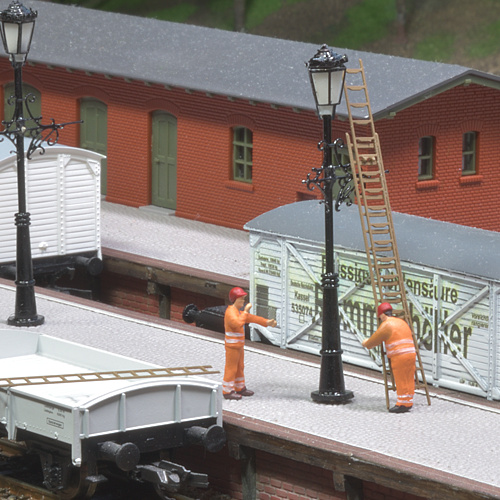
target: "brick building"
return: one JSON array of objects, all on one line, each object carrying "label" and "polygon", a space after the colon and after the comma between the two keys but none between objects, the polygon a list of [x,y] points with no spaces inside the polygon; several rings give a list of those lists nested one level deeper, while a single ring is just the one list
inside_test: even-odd
[{"label": "brick building", "polygon": [[[42,117],[63,122],[84,119],[83,125],[67,127],[62,133],[60,142],[97,151],[108,155],[103,190],[108,201],[133,206],[155,205],[173,210],[179,216],[239,229],[262,212],[314,195],[301,182],[312,167],[321,165],[321,156],[316,147],[323,130],[316,115],[305,63],[319,48],[314,45],[71,7],[35,1],[28,5],[39,12],[32,47],[24,73],[24,82],[40,99]],[[494,194],[500,189],[500,179],[496,172],[500,150],[498,117],[500,77],[463,67],[346,50],[350,67],[357,67],[359,58],[363,59],[373,112],[382,147],[393,210],[498,231],[500,227],[498,199]],[[339,106],[332,137],[342,137],[348,129],[345,104]],[[2,52],[0,59],[0,83],[4,89],[13,81],[13,70]]]}]

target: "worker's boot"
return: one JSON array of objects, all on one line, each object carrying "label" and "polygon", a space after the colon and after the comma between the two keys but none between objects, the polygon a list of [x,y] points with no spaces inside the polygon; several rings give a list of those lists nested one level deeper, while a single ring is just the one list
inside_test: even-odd
[{"label": "worker's boot", "polygon": [[225,394],[223,394],[224,399],[231,400],[241,400],[242,398],[242,396],[233,390],[232,392]]},{"label": "worker's boot", "polygon": [[408,412],[410,411],[412,407],[410,406],[396,405],[388,410],[390,411],[388,412],[395,413],[403,413]]},{"label": "worker's boot", "polygon": [[237,394],[243,396],[249,397],[254,395],[254,391],[248,390],[245,386],[241,391],[237,391]]}]

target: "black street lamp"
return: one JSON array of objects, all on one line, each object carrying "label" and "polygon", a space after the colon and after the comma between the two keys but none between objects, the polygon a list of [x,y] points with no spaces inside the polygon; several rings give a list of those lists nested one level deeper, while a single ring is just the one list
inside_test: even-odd
[{"label": "black street lamp", "polygon": [[[34,96],[30,94],[23,97],[22,84],[22,70],[29,52],[37,13],[14,0],[5,11],[0,12],[0,33],[4,47],[14,69],[14,82],[15,94],[8,99],[9,105],[14,98],[14,112],[11,121],[2,121],[5,130],[0,131],[1,141],[6,137],[16,146],[18,190],[18,213],[14,215],[17,230],[16,255],[16,296],[15,313],[8,320],[8,325],[21,326],[36,326],[44,323],[44,317],[37,314],[35,298],[30,233],[30,215],[27,211],[26,192],[26,159],[30,159],[34,151],[38,149],[44,152],[42,144],[52,145],[58,142],[58,130],[69,123],[55,124],[54,119],[48,126],[40,123],[41,117],[33,117],[28,104],[34,102]],[[25,155],[24,143],[25,135],[32,138]],[[23,117],[25,107],[29,117]],[[50,137],[55,131],[55,137]]]},{"label": "black street lamp", "polygon": [[[346,55],[337,55],[324,44],[307,64],[318,114],[323,121],[323,139],[317,146],[323,153],[323,165],[319,168],[313,168],[304,181],[310,191],[317,187],[322,191],[325,207],[325,271],[322,277],[323,300],[322,337],[321,362],[319,390],[311,393],[312,399],[318,403],[335,404],[344,404],[354,397],[353,392],[345,389],[342,359],[338,297],[338,275],[335,271],[334,256],[333,211],[333,188],[337,182],[339,189],[335,201],[335,208],[338,212],[341,203],[352,204],[350,197],[352,190],[350,165],[342,165],[341,154],[344,145],[340,138],[332,144],[332,118],[335,114],[336,107],[341,101],[346,69],[344,63],[348,60]],[[335,156],[335,163],[333,161],[332,149]]]}]

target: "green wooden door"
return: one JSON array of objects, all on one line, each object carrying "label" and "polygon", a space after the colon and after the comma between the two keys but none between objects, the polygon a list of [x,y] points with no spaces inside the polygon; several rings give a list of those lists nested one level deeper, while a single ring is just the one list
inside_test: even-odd
[{"label": "green wooden door", "polygon": [[[80,126],[80,147],[86,149],[105,155],[107,154],[107,108],[106,104],[95,99],[85,98],[80,101],[80,119],[84,121]],[[101,160],[101,194],[105,195],[107,191],[107,159]]]},{"label": "green wooden door", "polygon": [[152,179],[151,183],[152,205],[170,209],[176,209],[177,180],[177,119],[173,116],[164,112],[158,111],[153,113],[152,118]]}]

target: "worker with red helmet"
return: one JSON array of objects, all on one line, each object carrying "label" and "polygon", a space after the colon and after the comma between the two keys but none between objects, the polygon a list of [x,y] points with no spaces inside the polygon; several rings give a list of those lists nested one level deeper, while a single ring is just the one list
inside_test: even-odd
[{"label": "worker with red helmet", "polygon": [[377,316],[381,322],[380,326],[372,336],[364,340],[362,344],[365,348],[370,349],[385,342],[386,352],[389,359],[396,386],[397,398],[397,404],[388,411],[392,413],[403,413],[408,412],[412,408],[415,385],[415,370],[416,352],[411,329],[406,322],[402,319],[392,316],[392,306],[386,302],[379,305],[377,311]]},{"label": "worker with red helmet", "polygon": [[229,291],[229,299],[231,303],[226,310],[224,319],[225,333],[225,343],[226,361],[223,382],[223,394],[225,399],[234,400],[241,400],[243,396],[252,396],[254,392],[246,388],[244,373],[244,350],[245,338],[244,327],[246,323],[254,323],[264,326],[276,327],[277,323],[275,319],[266,319],[262,317],[250,314],[249,311],[252,306],[250,303],[244,305],[247,294],[241,287],[235,287]]}]

